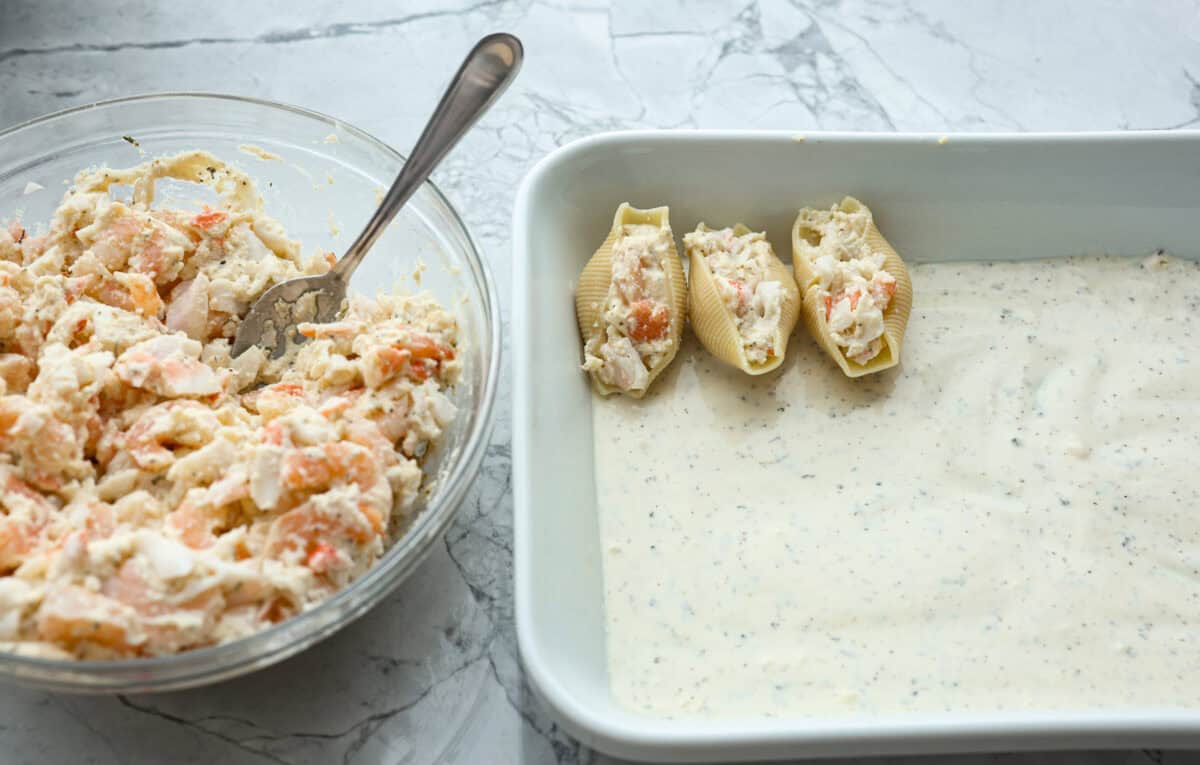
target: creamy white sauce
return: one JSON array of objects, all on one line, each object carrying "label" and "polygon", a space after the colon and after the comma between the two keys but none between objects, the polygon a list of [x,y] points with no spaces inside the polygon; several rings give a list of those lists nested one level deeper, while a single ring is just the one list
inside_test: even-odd
[{"label": "creamy white sauce", "polygon": [[1076,257],[1048,262],[915,265],[911,272],[916,298],[900,369],[848,381],[800,331],[780,372],[754,379],[714,361],[691,338],[645,400],[594,398],[597,487],[604,569],[610,679],[615,698],[634,711],[669,717],[836,715],[1121,707],[1200,707],[1200,342],[1193,332],[1200,314],[1200,268],[1191,262]]}]

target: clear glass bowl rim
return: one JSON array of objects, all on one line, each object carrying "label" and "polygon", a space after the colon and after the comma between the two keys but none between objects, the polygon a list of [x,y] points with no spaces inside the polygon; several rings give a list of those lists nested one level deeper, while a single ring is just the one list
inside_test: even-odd
[{"label": "clear glass bowl rim", "polygon": [[[466,260],[485,306],[487,365],[478,394],[477,417],[451,469],[442,476],[443,489],[373,568],[342,590],[311,609],[267,629],[232,642],[166,656],[116,660],[58,660],[0,652],[0,679],[60,691],[95,693],[164,691],[210,684],[269,666],[300,652],[352,622],[383,599],[426,558],[434,543],[442,538],[480,466],[491,435],[501,362],[502,333],[498,294],[491,270],[457,211],[431,179],[424,183],[447,213],[466,243]],[[373,135],[345,121],[302,107],[251,97],[203,91],[175,91],[140,94],[84,104],[43,115],[0,131],[0,144],[13,135],[97,109],[172,100],[231,102],[318,121],[341,133],[351,135],[402,164],[407,158]],[[326,615],[341,610],[341,616],[330,619]],[[284,643],[286,635],[296,636]]]}]

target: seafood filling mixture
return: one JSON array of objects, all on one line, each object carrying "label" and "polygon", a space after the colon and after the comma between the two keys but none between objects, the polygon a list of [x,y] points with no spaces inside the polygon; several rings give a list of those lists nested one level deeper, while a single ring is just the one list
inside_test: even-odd
[{"label": "seafood filling mixture", "polygon": [[650,224],[625,224],[611,247],[611,282],[601,317],[603,331],[592,336],[586,341],[583,369],[595,373],[603,383],[622,390],[644,390],[650,384],[650,371],[659,367],[664,357],[673,352],[677,342],[670,332],[671,318],[669,277],[664,267],[664,258],[674,257],[670,229]]},{"label": "seafood filling mixture", "polygon": [[[230,342],[254,299],[278,281],[329,270],[332,254],[305,259],[277,222],[266,216],[250,178],[202,152],[189,152],[124,170],[88,170],[77,177],[43,236],[13,222],[0,235],[0,591],[0,640],[8,651],[58,658],[108,658],[167,654],[240,638],[313,606],[368,570],[411,515],[424,488],[420,459],[456,415],[446,391],[459,378],[456,320],[428,295],[352,299],[341,322],[300,326],[310,340],[291,356],[269,362],[258,348],[231,359]],[[156,180],[170,178],[207,184],[220,194],[218,206],[197,212],[153,207]],[[132,198],[122,203],[109,194],[111,185],[131,186]]]},{"label": "seafood filling mixture", "polygon": [[824,316],[833,338],[849,360],[862,365],[874,359],[881,351],[884,331],[884,315],[898,287],[894,276],[884,269],[885,254],[872,248],[867,240],[867,231],[872,222],[869,212],[862,208],[853,212],[838,210],[822,213],[820,218],[809,221],[808,243],[818,251],[812,260],[824,306]]},{"label": "seafood filling mixture", "polygon": [[747,360],[755,364],[762,364],[775,354],[775,336],[779,328],[785,295],[783,285],[769,276],[770,263],[777,260],[763,233],[751,232],[737,235],[731,227],[718,230],[700,230],[684,235],[686,249],[701,253],[714,277],[718,292],[723,302],[735,318]]}]

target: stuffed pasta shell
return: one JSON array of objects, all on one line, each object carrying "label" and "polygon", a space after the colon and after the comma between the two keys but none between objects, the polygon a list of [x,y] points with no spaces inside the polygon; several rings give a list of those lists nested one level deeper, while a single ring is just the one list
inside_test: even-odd
[{"label": "stuffed pasta shell", "polygon": [[701,222],[695,231],[684,236],[685,251],[690,263],[688,309],[693,330],[700,342],[717,358],[752,375],[764,374],[778,367],[782,363],[790,334],[798,321],[801,299],[793,277],[777,257],[763,233],[753,232],[743,225],[713,231]]},{"label": "stuffed pasta shell", "polygon": [[610,234],[586,265],[576,289],[576,313],[584,345],[583,369],[590,374],[595,390],[603,396],[621,392],[640,399],[657,376],[667,367],[678,351],[686,314],[686,283],[670,226],[668,207],[641,210],[624,203],[617,209]]},{"label": "stuffed pasta shell", "polygon": [[793,262],[795,277],[803,296],[802,316],[812,336],[849,377],[857,377],[887,369],[899,363],[902,342],[912,304],[912,287],[907,269],[899,256],[878,230],[869,209],[855,198],[847,197],[829,210],[806,208],[800,211],[793,228]]}]

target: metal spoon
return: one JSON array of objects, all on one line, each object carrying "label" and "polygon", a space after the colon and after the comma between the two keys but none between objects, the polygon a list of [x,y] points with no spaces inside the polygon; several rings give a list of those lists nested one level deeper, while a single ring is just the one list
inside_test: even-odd
[{"label": "metal spoon", "polygon": [[523,61],[523,48],[517,37],[499,32],[483,38],[468,55],[450,84],[398,176],[375,213],[341,260],[327,274],[296,278],[274,285],[257,300],[239,328],[231,352],[235,358],[255,344],[262,347],[271,358],[279,358],[287,349],[289,340],[297,345],[307,340],[294,329],[300,321],[325,322],[336,320],[342,310],[350,276],[393,218],[448,152],[488,109],[513,80]]}]

